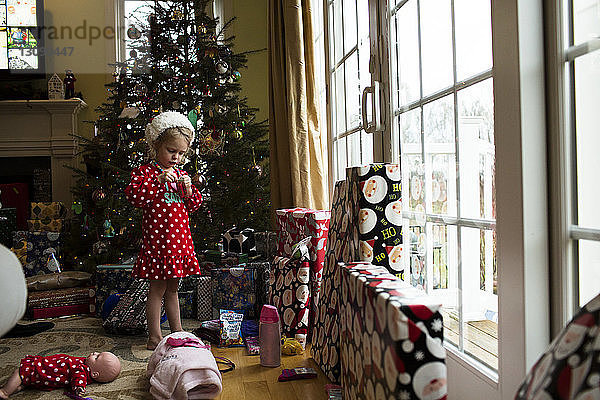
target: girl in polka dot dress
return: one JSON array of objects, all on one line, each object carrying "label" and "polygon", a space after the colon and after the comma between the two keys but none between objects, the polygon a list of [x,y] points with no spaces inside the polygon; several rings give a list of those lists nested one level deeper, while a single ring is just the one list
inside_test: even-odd
[{"label": "girl in polka dot dress", "polygon": [[9,378],[6,384],[0,388],[0,399],[6,399],[12,394],[28,387],[44,390],[51,390],[59,388],[71,388],[72,392],[78,395],[85,393],[87,384],[91,381],[104,382],[110,382],[117,378],[121,370],[121,363],[117,356],[110,352],[93,352],[87,357],[76,357],[64,354],[58,354],[44,357],[29,355],[22,359],[19,366]]},{"label": "girl in polka dot dress", "polygon": [[163,112],[157,116],[147,125],[145,138],[150,147],[150,153],[154,160],[132,171],[131,182],[125,190],[128,200],[135,206],[143,209],[142,229],[143,233],[143,244],[132,273],[134,277],[150,280],[146,311],[149,334],[147,348],[153,350],[162,338],[160,323],[161,303],[163,298],[171,332],[182,331],[177,290],[180,278],[200,274],[200,269],[195,253],[189,226],[189,214],[199,208],[202,200],[200,193],[191,183],[190,177],[178,167],[194,138],[194,128],[185,116],[176,112]]}]

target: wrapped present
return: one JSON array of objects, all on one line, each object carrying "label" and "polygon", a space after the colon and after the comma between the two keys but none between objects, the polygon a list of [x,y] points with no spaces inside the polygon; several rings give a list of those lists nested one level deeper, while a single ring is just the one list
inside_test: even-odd
[{"label": "wrapped present", "polygon": [[25,240],[21,240],[16,243],[15,243],[11,249],[11,250],[17,257],[23,268],[24,268],[27,263],[27,241]]},{"label": "wrapped present", "polygon": [[10,248],[12,245],[13,232],[17,230],[17,212],[16,208],[0,208],[0,244]]},{"label": "wrapped present", "polygon": [[255,232],[254,235],[256,246],[256,250],[257,254],[263,259],[270,261],[277,255],[277,233],[270,231],[266,231],[264,232]]},{"label": "wrapped present", "polygon": [[63,231],[64,223],[64,219],[51,219],[48,218],[44,219],[29,219],[27,222],[29,231],[55,232],[59,232]]},{"label": "wrapped present", "polygon": [[303,260],[298,258],[276,257],[273,262],[271,270],[269,282],[271,290],[268,303],[276,307],[281,317],[281,326],[283,335],[297,339],[305,348],[309,322],[310,286],[309,287],[310,268],[308,260]]},{"label": "wrapped present", "polygon": [[277,233],[277,251],[279,256],[290,256],[291,249],[294,244],[306,237],[312,238],[308,244],[310,258],[311,276],[310,280],[311,302],[310,308],[311,318],[310,317],[311,325],[308,333],[312,332],[312,322],[316,313],[316,309],[318,305],[329,229],[331,215],[330,211],[320,210],[314,210],[303,208],[296,208],[292,209],[281,209],[276,211]]},{"label": "wrapped present", "polygon": [[256,270],[256,295],[255,316],[259,317],[261,309],[264,304],[269,304],[268,300],[270,295],[270,286],[269,282],[270,276],[271,266],[270,262],[251,262],[245,265],[247,268]]},{"label": "wrapped present", "polygon": [[26,277],[42,274],[58,272],[59,264],[55,261],[60,258],[60,249],[62,240],[61,233],[53,232],[43,232],[15,231],[13,237],[13,249],[19,249],[26,248],[26,262],[23,266],[24,272]]},{"label": "wrapped present", "polygon": [[219,318],[221,309],[228,310],[243,311],[246,318],[255,318],[256,288],[257,269],[244,266],[239,267],[221,268],[215,268],[211,270],[213,319]]},{"label": "wrapped present", "polygon": [[215,267],[226,266],[234,266],[248,262],[248,255],[244,254],[229,252],[223,252],[219,250],[203,250],[198,256],[199,262],[203,263],[205,269],[210,269]]},{"label": "wrapped present", "polygon": [[376,387],[379,398],[445,399],[447,394],[447,375],[445,362],[446,354],[443,345],[443,318],[440,312],[441,305],[421,290],[413,287],[397,278],[383,267],[370,264],[356,263],[338,265],[342,276],[339,326],[332,326],[329,334],[325,331],[319,333],[321,340],[341,338],[340,349],[330,348],[328,358],[331,363],[341,358],[341,381],[345,398],[356,398]]},{"label": "wrapped present", "polygon": [[110,313],[108,317],[103,323],[103,327],[108,333],[130,335],[138,335],[147,332],[146,313],[146,303],[149,286],[149,281],[141,279],[134,279],[119,301]]},{"label": "wrapped present", "polygon": [[180,308],[180,317],[188,319],[197,319],[197,295],[195,290],[191,291],[178,291],[179,304]]},{"label": "wrapped present", "polygon": [[127,289],[133,281],[135,279],[131,276],[133,265],[123,264],[114,264],[112,265],[98,265],[95,272],[96,294],[96,300],[97,309],[101,310],[104,302],[109,295],[117,293],[125,293]]},{"label": "wrapped present", "polygon": [[358,227],[350,222],[358,216],[358,179],[337,181],[334,191],[325,262],[319,302],[316,311],[311,341],[311,353],[315,361],[329,379],[335,382],[339,382],[340,372],[339,358],[329,359],[332,347],[339,355],[339,337],[334,340],[329,336],[333,327],[339,325],[339,290],[341,278],[340,272],[337,266],[337,261],[351,262],[356,259],[358,248]]},{"label": "wrapped present", "polygon": [[80,314],[94,314],[96,309],[95,304],[95,288],[91,287],[75,287],[73,288],[56,289],[34,292],[29,292],[27,302],[27,316],[35,319]]},{"label": "wrapped present", "polygon": [[360,190],[358,219],[354,219],[349,222],[357,225],[359,230],[359,259],[377,265],[383,266],[403,280],[405,275],[410,275],[404,272],[409,263],[404,251],[410,250],[404,248],[402,225],[401,176],[400,166],[396,164],[372,164],[367,166],[348,168],[347,173],[347,179],[357,180]]},{"label": "wrapped present", "polygon": [[254,229],[250,228],[240,229],[235,227],[226,231],[222,236],[223,249],[225,252],[242,253],[251,256],[256,256],[256,245],[254,235]]},{"label": "wrapped present", "polygon": [[0,184],[0,201],[4,207],[11,208],[16,208],[17,227],[19,230],[23,230],[27,229],[27,219],[29,219],[30,208],[29,207],[29,188],[27,183],[11,183],[7,184]]},{"label": "wrapped present", "polygon": [[30,219],[35,219],[42,220],[49,219],[53,220],[58,219],[64,219],[66,215],[66,209],[65,205],[61,202],[31,202],[30,207],[31,210]]},{"label": "wrapped present", "polygon": [[197,309],[196,318],[201,321],[206,321],[211,320],[212,316],[212,288],[211,277],[205,276],[200,276],[197,282],[197,286],[196,290],[197,294]]}]

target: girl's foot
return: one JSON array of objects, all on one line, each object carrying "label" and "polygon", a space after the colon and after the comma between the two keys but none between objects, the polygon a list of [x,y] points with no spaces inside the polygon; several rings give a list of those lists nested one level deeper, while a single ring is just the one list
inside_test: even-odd
[{"label": "girl's foot", "polygon": [[149,337],[147,343],[147,349],[150,350],[154,350],[162,339],[163,338],[153,338]]}]

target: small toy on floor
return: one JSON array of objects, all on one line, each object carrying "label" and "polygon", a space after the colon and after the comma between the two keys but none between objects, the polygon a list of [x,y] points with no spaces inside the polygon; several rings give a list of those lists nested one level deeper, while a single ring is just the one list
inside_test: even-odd
[{"label": "small toy on floor", "polygon": [[287,369],[283,369],[281,374],[277,380],[281,382],[301,379],[308,379],[318,377],[316,372],[313,368],[299,367],[301,368]]},{"label": "small toy on floor", "polygon": [[248,355],[258,355],[260,352],[260,348],[259,341],[258,337],[254,336],[249,336],[245,338],[245,342],[248,353]]},{"label": "small toy on floor", "polygon": [[341,386],[333,384],[326,384],[325,387],[328,396],[328,400],[341,400],[343,399],[342,388]]},{"label": "small toy on floor", "polygon": [[285,338],[283,342],[281,350],[283,355],[296,355],[303,354],[304,350],[301,343],[297,340],[294,338]]}]

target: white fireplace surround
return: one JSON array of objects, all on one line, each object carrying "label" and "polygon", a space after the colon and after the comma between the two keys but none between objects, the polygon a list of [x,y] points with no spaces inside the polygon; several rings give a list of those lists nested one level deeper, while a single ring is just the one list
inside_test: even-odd
[{"label": "white fireplace surround", "polygon": [[72,201],[71,187],[74,183],[73,172],[64,165],[74,166],[74,161],[78,146],[77,140],[70,134],[77,134],[77,115],[80,110],[88,105],[81,100],[75,99],[67,100],[10,100],[0,101],[0,157],[23,157],[46,156],[51,158],[52,194],[52,201],[62,201],[68,206]]}]

